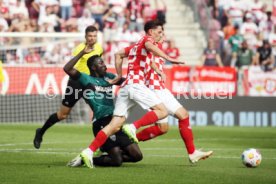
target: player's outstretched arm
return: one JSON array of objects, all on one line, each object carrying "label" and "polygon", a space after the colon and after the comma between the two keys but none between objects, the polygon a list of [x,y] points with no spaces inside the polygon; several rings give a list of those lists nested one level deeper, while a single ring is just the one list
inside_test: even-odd
[{"label": "player's outstretched arm", "polygon": [[80,52],[79,53],[79,54],[75,56],[65,65],[63,69],[64,69],[65,73],[67,73],[72,79],[77,80],[79,78],[80,74],[80,72],[75,69],[74,68],[75,65],[82,56],[92,51],[94,49],[87,46]]},{"label": "player's outstretched arm", "polygon": [[151,52],[155,55],[161,57],[174,64],[185,64],[185,62],[179,61],[176,59],[174,59],[165,54],[163,51],[153,44],[151,42],[147,41],[145,44],[146,49]]},{"label": "player's outstretched arm", "polygon": [[151,68],[160,76],[161,76],[162,79],[165,83],[166,79],[166,75],[161,71],[159,69],[154,61],[152,59],[151,64]]},{"label": "player's outstretched arm", "polygon": [[122,49],[115,53],[115,66],[117,74],[117,75],[114,79],[107,81],[111,84],[119,84],[122,78],[122,70],[123,58],[127,57],[127,56],[124,49]]}]

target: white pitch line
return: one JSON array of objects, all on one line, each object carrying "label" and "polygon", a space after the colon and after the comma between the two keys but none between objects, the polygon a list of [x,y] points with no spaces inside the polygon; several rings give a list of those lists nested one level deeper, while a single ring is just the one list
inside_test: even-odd
[{"label": "white pitch line", "polygon": [[[167,158],[186,158],[189,156],[181,155],[175,155],[169,154],[171,155],[154,154],[143,154],[145,158],[146,157],[150,157]],[[26,152],[24,153],[41,154],[46,154],[63,155],[75,155],[80,153],[78,152],[54,152],[44,151],[40,151],[38,152]],[[234,156],[214,156],[214,155],[210,157],[216,159],[239,159],[242,157]],[[15,150],[9,150],[4,153],[16,153],[21,152],[23,151]],[[262,159],[267,160],[276,160],[276,157],[271,157],[273,158],[267,157]]]},{"label": "white pitch line", "polygon": [[[50,148],[41,150],[29,149],[20,149],[16,148],[18,149],[0,149],[0,153],[22,153],[41,154],[57,154],[70,155],[74,155],[79,154],[81,150],[77,149],[56,149]],[[187,158],[187,155],[173,154],[165,155],[167,154],[144,154],[144,156],[149,157],[171,158],[179,158],[184,157],[182,158]],[[221,156],[213,155],[212,158],[219,159],[239,159],[242,157],[238,156]],[[276,160],[276,157],[266,157],[262,159],[269,160]],[[171,149],[172,148],[168,148],[168,149],[172,150],[179,149],[175,148]],[[149,150],[158,150],[156,149],[146,149]],[[164,148],[160,148],[158,149],[162,149],[166,150]],[[144,151],[144,149],[141,150]],[[79,152],[76,152],[77,151]]]},{"label": "white pitch line", "polygon": [[[206,142],[211,141],[233,141],[250,140],[265,140],[262,138],[253,138],[253,137],[251,138],[216,138],[199,138],[194,140],[197,141],[202,141]],[[87,143],[90,141],[71,141],[67,142],[63,141],[56,141],[54,142],[43,142],[43,144],[48,144],[46,145],[53,144],[68,144],[66,143],[71,144],[78,143]],[[17,143],[0,143],[0,147],[16,146],[21,145],[32,145],[34,144],[30,141],[31,142]],[[156,139],[150,141],[155,143],[162,142],[173,142],[182,141],[180,138],[178,139]],[[270,138],[266,140],[272,141],[275,140],[276,140],[276,138]]]}]

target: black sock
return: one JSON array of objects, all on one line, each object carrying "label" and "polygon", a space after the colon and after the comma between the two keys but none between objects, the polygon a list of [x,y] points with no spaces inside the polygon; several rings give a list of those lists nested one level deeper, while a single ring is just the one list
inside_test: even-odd
[{"label": "black sock", "polygon": [[40,132],[42,136],[46,131],[46,130],[55,124],[55,123],[60,121],[58,118],[57,113],[53,113],[55,114],[50,115],[46,122],[44,123],[43,127],[42,127]]}]

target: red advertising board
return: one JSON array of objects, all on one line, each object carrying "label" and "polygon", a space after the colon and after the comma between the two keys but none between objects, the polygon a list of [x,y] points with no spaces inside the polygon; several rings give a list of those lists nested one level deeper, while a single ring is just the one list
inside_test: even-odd
[{"label": "red advertising board", "polygon": [[173,72],[171,81],[172,85],[171,89],[174,94],[178,93],[182,94],[186,93],[193,94],[203,94],[210,95],[214,94],[227,95],[235,95],[237,90],[236,84],[237,82],[236,71],[234,68],[226,67],[221,68],[219,67],[197,67],[193,68],[187,67],[174,67],[172,70]]},{"label": "red advertising board", "polygon": [[[226,68],[210,67],[192,67],[194,68],[183,66],[170,66],[164,69],[167,76],[166,83],[167,88],[175,94],[200,93],[209,94],[223,93],[226,95],[234,95],[236,92],[236,73],[235,69],[224,67]],[[49,93],[56,94],[61,94],[65,89],[69,77],[63,71],[62,67],[4,67],[4,76],[5,80],[4,83],[0,84],[0,90],[2,94],[45,94]],[[115,68],[108,68],[109,72],[115,73]],[[126,69],[124,69],[124,74],[126,74]]]}]

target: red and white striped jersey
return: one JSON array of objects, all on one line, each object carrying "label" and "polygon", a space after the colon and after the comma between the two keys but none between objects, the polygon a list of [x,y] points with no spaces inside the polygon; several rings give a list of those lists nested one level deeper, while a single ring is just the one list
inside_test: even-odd
[{"label": "red and white striped jersey", "polygon": [[[150,89],[154,90],[158,90],[165,89],[165,84],[161,77],[151,68],[146,77],[146,86]],[[154,55],[150,54],[151,60],[154,60],[156,65],[161,72],[163,72],[163,67],[165,63],[165,60],[163,58],[156,56],[152,56]]]},{"label": "red and white striped jersey", "polygon": [[150,60],[148,56],[151,53],[146,50],[145,45],[146,42],[150,42],[154,44],[155,44],[154,40],[150,37],[148,36],[144,36],[135,44],[125,48],[125,54],[128,55],[128,67],[126,81],[121,85],[123,86],[129,84],[134,84],[136,83],[141,84],[145,84],[146,80],[146,76],[150,69],[151,69],[150,64]]}]

